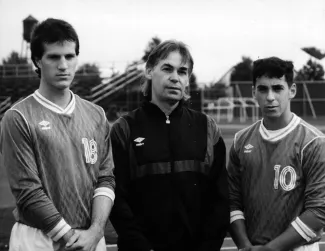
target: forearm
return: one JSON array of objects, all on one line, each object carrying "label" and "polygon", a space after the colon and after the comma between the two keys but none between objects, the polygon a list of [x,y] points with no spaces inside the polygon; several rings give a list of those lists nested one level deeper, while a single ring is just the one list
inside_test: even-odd
[{"label": "forearm", "polygon": [[306,244],[306,240],[302,238],[302,236],[291,226],[289,226],[281,235],[276,238],[265,245],[267,247],[271,249],[272,250],[280,251],[291,250],[295,248],[303,245]]},{"label": "forearm", "polygon": [[35,190],[29,191],[27,189],[23,190],[19,194],[16,194],[18,211],[20,220],[33,227],[40,229],[56,242],[71,229],[70,225],[63,219],[61,215],[57,210],[53,203],[44,192],[43,189],[40,188]]},{"label": "forearm", "polygon": [[252,245],[247,235],[246,229],[245,222],[242,218],[231,223],[230,228],[230,232],[231,236],[235,243],[239,250],[240,249],[246,247],[252,246]]},{"label": "forearm", "polygon": [[90,229],[95,230],[97,231],[99,235],[103,236],[106,224],[113,205],[113,203],[112,199],[106,196],[98,195],[100,196],[96,196],[93,200],[92,207],[92,217]]},{"label": "forearm", "polygon": [[273,250],[290,250],[297,247],[318,241],[320,237],[320,233],[322,232],[322,224],[314,214],[310,211],[306,211],[294,220],[291,224],[283,233],[273,240],[266,245]]}]

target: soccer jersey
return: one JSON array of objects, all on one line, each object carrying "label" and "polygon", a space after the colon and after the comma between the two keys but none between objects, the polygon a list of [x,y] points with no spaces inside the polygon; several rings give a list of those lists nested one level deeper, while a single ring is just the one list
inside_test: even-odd
[{"label": "soccer jersey", "polygon": [[229,187],[230,193],[231,221],[244,218],[248,236],[253,245],[264,245],[281,234],[292,224],[299,234],[308,241],[315,237],[315,233],[298,218],[306,211],[312,211],[324,225],[325,219],[325,138],[321,132],[295,115],[289,125],[279,131],[268,131],[263,125],[263,121],[259,121],[247,128],[237,133],[230,151],[230,160],[228,166]]},{"label": "soccer jersey", "polygon": [[82,99],[71,92],[71,100],[67,107],[63,109],[46,99],[37,91],[15,105],[6,113],[2,121],[1,140],[0,148],[4,159],[4,164],[7,170],[11,189],[16,199],[17,207],[14,213],[17,221],[42,230],[56,241],[71,228],[89,228],[91,221],[91,207],[93,198],[100,195],[106,196],[114,200],[114,179],[109,137],[109,126],[103,109],[96,105]]}]

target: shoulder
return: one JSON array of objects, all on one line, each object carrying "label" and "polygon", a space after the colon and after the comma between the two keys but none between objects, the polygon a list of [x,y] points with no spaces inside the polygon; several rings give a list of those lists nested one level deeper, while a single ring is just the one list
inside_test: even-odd
[{"label": "shoulder", "polygon": [[9,123],[9,125],[20,124],[29,127],[28,119],[30,114],[34,111],[33,106],[35,103],[33,98],[31,94],[29,96],[20,101],[19,101],[12,106],[9,110],[7,110],[2,119],[2,124]]},{"label": "shoulder", "polygon": [[300,139],[303,143],[301,153],[302,151],[302,155],[309,149],[313,149],[318,148],[320,147],[325,149],[325,135],[318,129],[314,126],[301,119],[299,126],[299,132],[296,137],[300,137],[302,139]]},{"label": "shoulder", "polygon": [[89,101],[79,97],[78,95],[74,94],[75,95],[76,103],[80,108],[82,110],[87,113],[91,116],[96,117],[98,116],[106,119],[106,114],[103,108],[100,106]]},{"label": "shoulder", "polygon": [[241,130],[236,133],[235,134],[233,143],[235,148],[240,145],[245,144],[246,140],[252,136],[250,135],[257,135],[255,134],[259,133],[259,129],[261,122],[261,120],[258,120],[258,121],[247,127]]},{"label": "shoulder", "polygon": [[199,111],[194,110],[185,106],[183,106],[183,110],[186,114],[188,116],[192,119],[195,120],[207,120],[208,118],[208,116],[211,120],[212,119],[211,117],[203,113]]}]

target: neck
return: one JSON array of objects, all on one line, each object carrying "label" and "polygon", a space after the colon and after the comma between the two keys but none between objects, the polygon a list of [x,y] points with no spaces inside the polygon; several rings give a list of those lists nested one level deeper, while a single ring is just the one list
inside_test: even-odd
[{"label": "neck", "polygon": [[158,102],[155,100],[151,100],[151,104],[152,103],[158,106],[163,112],[166,116],[169,116],[176,107],[178,106],[179,102],[178,100],[175,104],[175,102],[168,103],[170,102]]},{"label": "neck", "polygon": [[275,118],[271,118],[265,117],[263,120],[263,124],[266,129],[271,130],[278,130],[283,128],[287,126],[291,121],[293,117],[293,113],[290,111],[289,113],[284,115],[280,117]]},{"label": "neck", "polygon": [[69,103],[71,99],[71,95],[69,89],[70,88],[68,88],[61,90],[50,86],[45,84],[41,81],[41,83],[39,89],[39,93],[44,97],[50,101],[57,105],[63,109],[66,108]]}]

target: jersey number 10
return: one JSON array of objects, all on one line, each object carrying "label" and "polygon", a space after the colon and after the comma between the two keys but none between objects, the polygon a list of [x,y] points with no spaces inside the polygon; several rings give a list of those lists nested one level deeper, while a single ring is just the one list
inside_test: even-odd
[{"label": "jersey number 10", "polygon": [[[274,185],[274,189],[278,189],[279,183],[283,190],[288,191],[289,191],[295,188],[297,176],[294,168],[290,166],[287,166],[283,168],[281,172],[280,171],[281,165],[275,165],[274,168],[275,172]],[[286,180],[286,176],[289,175],[291,176]]]},{"label": "jersey number 10", "polygon": [[86,163],[95,164],[97,160],[98,157],[97,152],[97,144],[95,140],[93,139],[92,138],[89,142],[87,138],[82,138],[82,142],[84,146],[84,150],[86,161]]}]

